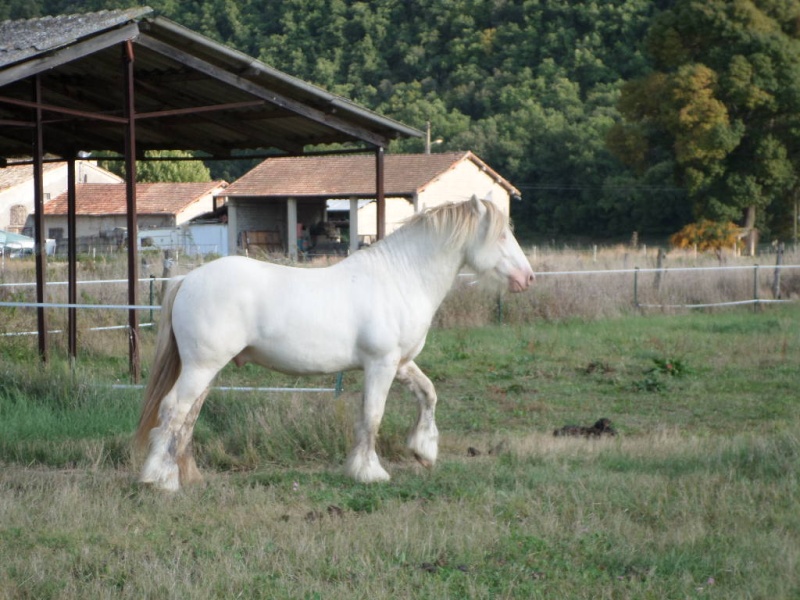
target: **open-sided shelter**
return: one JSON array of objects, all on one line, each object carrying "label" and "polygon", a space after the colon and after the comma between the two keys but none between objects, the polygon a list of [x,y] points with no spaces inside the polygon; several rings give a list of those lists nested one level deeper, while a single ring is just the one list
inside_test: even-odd
[{"label": "open-sided shelter", "polygon": [[[330,201],[341,201],[347,204],[348,224],[347,234],[351,250],[357,249],[360,242],[370,242],[377,238],[375,190],[372,178],[372,158],[368,155],[322,156],[268,158],[233,183],[217,196],[227,203],[229,252],[234,253],[246,245],[250,239],[274,239],[291,254],[297,253],[299,237],[306,234],[314,244],[315,233],[326,229],[327,211]],[[388,233],[418,211],[446,203],[466,200],[473,196],[491,199],[505,214],[509,214],[511,198],[519,198],[521,192],[471,151],[430,154],[390,154],[385,157],[384,195],[386,200],[385,225]]]},{"label": "open-sided shelter", "polygon": [[[422,137],[422,133],[298,79],[157,15],[148,7],[125,9],[0,23],[0,165],[19,157],[32,157],[35,175],[35,235],[40,249],[44,247],[42,172],[46,155],[56,154],[70,165],[70,229],[74,231],[74,163],[80,151],[113,151],[124,155],[127,193],[127,226],[129,239],[137,239],[135,162],[147,150],[179,149],[203,152],[211,158],[229,158],[245,148],[280,154],[303,154],[331,144],[356,146],[374,151],[376,194],[383,205],[383,154],[391,140],[401,137]],[[129,310],[131,370],[134,380],[139,380],[138,321],[136,310]],[[138,305],[136,244],[128,244],[128,304]],[[44,304],[45,254],[37,251],[37,302]],[[40,354],[47,359],[47,331],[44,305],[38,308]],[[69,298],[72,305],[77,299],[74,248],[70,248]],[[70,308],[70,354],[76,354],[75,308]]]}]

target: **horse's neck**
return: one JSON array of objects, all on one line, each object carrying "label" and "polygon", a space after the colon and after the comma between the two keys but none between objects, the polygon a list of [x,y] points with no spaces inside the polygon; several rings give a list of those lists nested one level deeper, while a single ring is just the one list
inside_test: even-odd
[{"label": "horse's neck", "polygon": [[397,285],[407,290],[411,289],[428,297],[434,309],[438,307],[450,289],[464,262],[464,249],[447,244],[445,240],[438,240],[417,227],[399,231],[374,248],[375,259],[385,264],[385,269],[390,270]]}]

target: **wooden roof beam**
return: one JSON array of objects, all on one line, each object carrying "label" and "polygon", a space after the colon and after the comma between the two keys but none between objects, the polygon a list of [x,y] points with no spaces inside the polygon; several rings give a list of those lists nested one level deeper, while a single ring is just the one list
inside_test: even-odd
[{"label": "wooden roof beam", "polygon": [[136,41],[136,43],[179,62],[249,94],[345,134],[380,147],[386,147],[390,140],[385,137],[312,107],[274,91],[265,89],[259,85],[200,59],[191,54],[160,41],[146,35],[141,35]]}]

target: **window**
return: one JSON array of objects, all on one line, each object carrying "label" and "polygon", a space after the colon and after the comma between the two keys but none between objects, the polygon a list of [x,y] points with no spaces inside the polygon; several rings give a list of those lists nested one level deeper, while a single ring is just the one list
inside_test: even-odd
[{"label": "window", "polygon": [[13,205],[10,209],[10,215],[9,228],[13,231],[20,231],[25,225],[26,219],[27,221],[28,211],[24,205]]}]

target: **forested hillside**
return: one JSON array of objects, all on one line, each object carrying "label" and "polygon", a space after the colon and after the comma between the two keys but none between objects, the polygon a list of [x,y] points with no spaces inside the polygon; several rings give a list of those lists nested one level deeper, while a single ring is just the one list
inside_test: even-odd
[{"label": "forested hillside", "polygon": [[[796,45],[798,37],[789,22],[800,13],[794,1],[587,0],[385,0],[374,2],[347,0],[193,0],[150,0],[147,4],[165,16],[287,72],[422,130],[429,120],[433,137],[445,140],[432,151],[467,149],[474,151],[522,190],[524,199],[514,207],[517,228],[523,236],[547,239],[575,234],[595,239],[628,238],[634,230],[645,236],[670,234],[711,207],[704,187],[692,187],[674,154],[675,139],[657,133],[649,116],[636,113],[632,83],[625,88],[629,102],[624,121],[620,109],[621,91],[627,82],[647,81],[658,68],[677,71],[681,64],[665,62],[663,45],[689,43],[674,22],[697,17],[696,12],[731,12],[733,5],[777,22],[778,31]],[[132,6],[143,2],[120,0],[7,0],[0,7],[0,18],[20,18]],[[787,212],[795,178],[789,147],[780,180],[763,193],[758,206],[772,218],[758,221],[763,228],[776,223]],[[393,144],[390,152],[419,152],[424,148],[420,139]],[[661,28],[661,55],[649,30],[656,24]],[[657,110],[669,122],[668,110],[681,111],[684,106],[677,102]],[[732,16],[748,33],[753,20]],[[715,176],[714,164],[705,171],[710,186]],[[725,55],[724,31],[716,39]],[[684,11],[671,21],[664,17],[680,9]],[[726,218],[737,218],[734,210],[723,213]],[[737,206],[745,210],[748,201],[739,199]],[[701,91],[715,94],[711,84]],[[745,55],[749,49],[741,46],[736,51]]]}]

